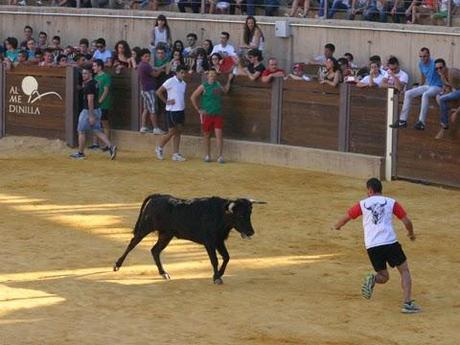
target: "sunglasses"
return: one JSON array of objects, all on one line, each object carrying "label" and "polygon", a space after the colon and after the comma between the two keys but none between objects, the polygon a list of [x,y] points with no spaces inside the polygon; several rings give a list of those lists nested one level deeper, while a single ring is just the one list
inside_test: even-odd
[{"label": "sunglasses", "polygon": [[441,66],[438,66],[434,68],[437,70],[441,70],[445,67]]}]

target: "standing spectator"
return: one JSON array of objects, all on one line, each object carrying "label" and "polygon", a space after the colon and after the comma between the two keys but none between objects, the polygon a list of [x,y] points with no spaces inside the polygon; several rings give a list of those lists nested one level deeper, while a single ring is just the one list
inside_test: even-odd
[{"label": "standing spectator", "polygon": [[[20,0],[20,1],[16,3],[20,6],[27,6],[27,4],[26,0]],[[35,2],[36,6],[42,6],[43,4],[41,0],[36,0]]]},{"label": "standing spectator", "polygon": [[36,52],[37,50],[34,39],[29,39],[31,40],[27,41],[26,48],[26,50],[28,57],[29,60],[34,60],[35,58]]},{"label": "standing spectator", "polygon": [[181,50],[173,50],[172,54],[172,58],[170,62],[167,64],[166,69],[166,75],[171,76],[175,74],[177,67],[181,65],[185,66],[184,61]]},{"label": "standing spectator", "polygon": [[314,58],[312,62],[313,63],[324,65],[326,62],[326,60],[332,57],[333,57],[335,50],[335,45],[331,43],[327,43],[324,47],[324,51],[323,55],[320,55]]},{"label": "standing spectator", "polygon": [[406,11],[409,7],[411,3],[410,1],[400,0],[388,0],[386,6],[386,11],[391,14],[393,22],[396,23],[405,23],[406,13]]},{"label": "standing spectator", "polygon": [[21,65],[26,65],[30,64],[30,61],[28,60],[28,56],[26,51],[24,50],[20,50],[18,54],[18,59],[17,63]]},{"label": "standing spectator", "polygon": [[164,47],[167,51],[165,52],[168,53],[172,46],[172,39],[170,29],[167,22],[166,16],[160,14],[157,18],[155,22],[154,27],[152,31],[152,41],[151,39],[152,53],[155,55],[154,51],[159,45]]},{"label": "standing spectator", "polygon": [[161,46],[156,49],[156,53],[154,59],[154,64],[153,64],[156,70],[163,70],[166,74],[166,67],[169,61],[168,56],[167,58],[165,49]]},{"label": "standing spectator", "polygon": [[361,88],[370,87],[380,87],[383,81],[384,76],[383,75],[380,69],[380,66],[376,63],[371,63],[370,66],[370,71],[369,75],[365,77],[357,83],[357,87]]},{"label": "standing spectator", "polygon": [[275,78],[284,78],[285,76],[285,71],[282,69],[278,68],[278,62],[276,58],[272,57],[268,59],[268,65],[267,69],[264,70],[261,75],[261,81],[265,83],[269,83],[270,82]]},{"label": "standing spectator", "polygon": [[190,70],[189,73],[203,73],[209,70],[209,63],[206,52],[203,48],[197,48],[196,52],[196,56],[193,59],[192,65]]},{"label": "standing spectator", "polygon": [[407,231],[407,235],[411,241],[415,241],[416,237],[413,229],[413,225],[402,206],[395,200],[382,195],[382,183],[376,178],[370,178],[366,184],[368,197],[353,206],[333,227],[334,230],[339,230],[351,220],[363,216],[364,239],[367,252],[373,267],[376,273],[370,273],[366,274],[361,291],[364,298],[370,299],[372,295],[375,284],[385,284],[389,279],[389,273],[387,267],[387,263],[392,267],[397,267],[401,277],[401,285],[403,292],[403,303],[401,313],[416,313],[421,311],[421,308],[415,304],[411,297],[411,290],[412,284],[410,272],[406,257],[396,236],[392,223],[392,218],[394,214],[404,225]]},{"label": "standing spectator", "polygon": [[[201,84],[192,94],[191,99],[193,106],[199,115],[202,126],[204,138],[205,153],[204,162],[211,162],[211,152],[210,148],[211,140],[211,133],[214,129],[218,154],[217,163],[224,163],[223,152],[223,135],[222,130],[223,126],[222,105],[222,94],[229,92],[233,75],[229,73],[227,82],[225,86],[223,86],[216,80],[217,74],[215,70],[210,70],[207,75],[207,81]],[[198,106],[198,99],[200,99],[200,106]]]},{"label": "standing spectator", "polygon": [[27,47],[27,42],[31,39],[33,39],[33,30],[31,26],[27,25],[24,28],[24,40],[21,42],[20,47],[22,49],[26,49]]},{"label": "standing spectator", "polygon": [[279,0],[264,0],[264,4],[265,8],[264,7],[265,16],[277,16],[280,3]]},{"label": "standing spectator", "polygon": [[391,57],[388,61],[388,70],[384,73],[382,82],[381,87],[394,87],[397,91],[401,92],[401,93],[405,91],[407,83],[408,83],[409,77],[407,73],[400,69],[398,59],[395,57]]},{"label": "standing spectator", "polygon": [[85,54],[90,54],[89,44],[89,40],[86,38],[81,38],[79,42],[79,50],[80,54],[87,55]]},{"label": "standing spectator", "polygon": [[43,50],[47,48],[48,48],[48,38],[47,33],[42,31],[39,34],[38,44],[37,45],[39,49]]},{"label": "standing spectator", "polygon": [[343,77],[341,72],[340,67],[336,59],[332,57],[331,57],[326,60],[326,70],[322,73],[319,74],[319,78],[320,84],[327,84],[334,87],[337,87],[339,83],[343,82]]},{"label": "standing spectator", "polygon": [[348,11],[350,7],[349,0],[334,0],[332,5],[330,11],[328,11],[327,16],[328,19],[332,19],[337,11],[338,10],[343,10]]},{"label": "standing spectator", "polygon": [[337,61],[339,65],[343,79],[347,78],[345,77],[353,76],[353,71],[351,67],[348,59],[344,57],[342,57],[337,60]]},{"label": "standing spectator", "polygon": [[164,155],[163,150],[165,145],[173,138],[173,150],[172,161],[185,161],[185,159],[179,152],[181,131],[185,118],[185,101],[186,83],[183,79],[186,72],[185,66],[178,66],[176,70],[176,75],[167,80],[156,92],[157,96],[166,104],[166,118],[168,126],[168,133],[161,137],[158,144],[155,149],[156,155],[159,160],[164,160]]},{"label": "standing spectator", "polygon": [[196,48],[196,43],[198,39],[197,35],[194,33],[189,33],[186,37],[188,45],[183,51],[183,54],[185,58],[187,58],[191,56],[194,52]]},{"label": "standing spectator", "polygon": [[18,48],[18,41],[16,38],[12,37],[8,37],[4,42],[5,50],[4,55],[11,63],[15,63],[18,62],[18,54],[19,52],[17,48]]},{"label": "standing spectator", "polygon": [[47,48],[46,50],[45,48],[43,59],[39,64],[39,66],[45,67],[49,67],[54,65],[54,60],[53,51],[51,48]]},{"label": "standing spectator", "polygon": [[78,128],[78,137],[79,151],[69,156],[74,159],[86,159],[84,152],[86,141],[86,132],[91,131],[109,148],[109,153],[112,160],[116,158],[117,147],[111,143],[106,135],[102,132],[101,123],[101,112],[97,100],[97,84],[95,80],[93,80],[91,66],[85,66],[82,71],[83,85],[83,109],[79,116],[77,130]]},{"label": "standing spectator", "polygon": [[301,63],[297,63],[292,66],[292,73],[289,74],[286,79],[291,79],[301,81],[310,81],[311,79],[308,75],[304,73],[303,66],[303,64]]},{"label": "standing spectator", "polygon": [[[442,81],[443,85],[443,89],[441,94],[439,98],[440,112],[440,124],[441,128],[435,138],[439,139],[443,138],[449,127],[448,114],[448,102],[460,100],[460,69],[454,68],[453,67],[447,68],[444,60],[442,59],[435,60],[435,65],[436,71],[439,75]],[[456,114],[459,109],[454,109],[452,113]],[[453,117],[455,121],[455,116],[453,116]]]},{"label": "standing spectator", "polygon": [[56,57],[60,54],[64,53],[63,52],[63,50],[61,46],[61,40],[60,36],[56,36],[58,35],[52,37],[52,43],[50,47],[53,51],[53,55]]},{"label": "standing spectator", "polygon": [[170,50],[178,50],[182,53],[185,49],[184,43],[180,40],[176,40],[176,42],[175,40],[172,46],[172,49]]},{"label": "standing spectator", "polygon": [[96,46],[97,50],[94,52],[93,56],[93,60],[99,59],[102,60],[105,65],[105,66],[110,67],[112,66],[112,53],[111,51],[106,49],[106,42],[104,38],[98,38],[96,41]]},{"label": "standing spectator", "polygon": [[228,43],[230,36],[231,35],[227,32],[221,32],[220,40],[220,44],[215,45],[212,50],[211,55],[215,53],[219,53],[222,57],[226,57],[228,56],[235,57],[236,55],[234,47],[230,44]]},{"label": "standing spectator", "polygon": [[[97,102],[101,111],[101,120],[102,128],[106,136],[110,139],[110,119],[111,97],[112,80],[110,75],[104,72],[104,62],[100,59],[96,59],[93,63],[93,71],[95,74],[94,78],[97,83],[98,89],[97,98]],[[100,148],[97,140],[88,148],[95,149]],[[104,147],[106,148],[102,148],[103,151],[107,151],[109,147]]]},{"label": "standing spectator", "polygon": [[202,42],[202,48],[205,49],[207,56],[209,57],[212,53],[214,47],[212,41],[208,39],[207,39]]},{"label": "standing spectator", "polygon": [[243,41],[244,45],[241,46],[241,48],[250,49],[257,49],[262,52],[264,49],[264,36],[260,28],[257,24],[256,19],[252,16],[248,16],[245,23],[244,27],[243,36]]},{"label": "standing spectator", "polygon": [[407,122],[409,115],[412,99],[421,96],[422,98],[419,118],[414,128],[418,130],[424,130],[429,104],[429,98],[437,96],[442,90],[442,82],[438,73],[436,72],[434,60],[430,58],[430,52],[428,48],[424,47],[419,52],[420,60],[418,65],[421,73],[421,85],[410,90],[405,93],[403,106],[401,112],[399,120],[389,126],[392,128],[403,128],[407,127]]},{"label": "standing spectator", "polygon": [[[308,15],[309,10],[310,6],[310,0],[294,0],[292,3],[290,13],[289,11],[289,16],[292,17],[296,17],[298,13],[301,17],[306,18]],[[303,6],[303,11],[299,12],[299,8]]]},{"label": "standing spectator", "polygon": [[210,4],[209,13],[211,14],[215,13],[228,14],[231,6],[231,0],[209,0]]},{"label": "standing spectator", "polygon": [[191,7],[193,13],[200,13],[201,5],[201,0],[179,0],[177,3],[177,5],[179,9],[180,12],[185,13],[187,7]]},{"label": "standing spectator", "polygon": [[[153,134],[157,135],[159,134],[163,134],[163,132],[158,125],[158,117],[156,111],[155,84],[155,77],[158,77],[162,70],[155,70],[150,64],[151,55],[149,49],[142,49],[140,52],[141,60],[137,68],[141,87],[141,95],[143,99],[143,112],[141,116],[141,125],[140,132],[145,133],[150,131],[146,124],[147,122],[147,115],[149,115],[153,128]],[[160,51],[158,48],[157,53]]]},{"label": "standing spectator", "polygon": [[265,69],[265,67],[262,62],[263,58],[261,52],[257,49],[251,49],[248,53],[248,57],[249,63],[247,67],[243,69],[244,73],[250,80],[254,81],[258,79],[262,74]]},{"label": "standing spectator", "polygon": [[354,57],[351,53],[347,52],[342,55],[348,60],[350,67],[354,69],[358,67],[354,62]]},{"label": "standing spectator", "polygon": [[68,64],[67,56],[63,54],[59,54],[56,59],[56,62],[57,66],[61,67],[65,67],[69,65]]},{"label": "standing spectator", "polygon": [[113,66],[115,69],[115,73],[119,74],[123,69],[129,68],[133,68],[134,67],[133,58],[132,60],[131,50],[127,42],[123,40],[116,42],[115,48],[115,52],[113,60]]},{"label": "standing spectator", "polygon": [[407,24],[416,24],[422,16],[426,16],[430,17],[438,11],[438,0],[412,0],[412,1],[409,7],[406,11]]}]

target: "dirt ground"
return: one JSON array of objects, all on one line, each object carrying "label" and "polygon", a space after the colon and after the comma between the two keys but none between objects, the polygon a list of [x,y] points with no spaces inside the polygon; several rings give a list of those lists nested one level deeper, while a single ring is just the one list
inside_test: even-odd
[{"label": "dirt ground", "polygon": [[[366,195],[363,180],[297,170],[236,163],[221,165],[193,160],[182,163],[155,160],[150,152],[141,153],[121,151],[116,161],[110,161],[104,153],[91,153],[86,161],[73,161],[66,156],[71,152],[62,142],[28,138],[8,137],[0,140],[0,340],[0,345],[41,344],[223,344],[276,345],[281,344],[338,345],[460,345],[460,308],[459,293],[460,191],[400,182],[384,183],[384,191],[402,202],[413,221],[418,238],[410,243],[398,221],[396,228],[412,269],[414,297],[425,311],[416,315],[400,314],[401,293],[398,273],[392,269],[388,285],[378,286],[370,302],[360,296],[361,277],[371,268],[363,246],[361,221],[353,221],[340,232],[331,231],[330,226],[354,203]],[[231,258],[222,286],[213,285],[210,263],[203,248],[189,242],[173,240],[161,257],[173,280],[165,281],[159,276],[149,253],[155,236],[148,237],[130,254],[119,272],[112,272],[112,265],[125,249],[144,197],[153,192],[168,193],[182,197],[212,196],[249,197],[267,201],[267,205],[254,206],[253,223],[256,233],[251,241],[244,241],[233,231],[227,242]]]}]

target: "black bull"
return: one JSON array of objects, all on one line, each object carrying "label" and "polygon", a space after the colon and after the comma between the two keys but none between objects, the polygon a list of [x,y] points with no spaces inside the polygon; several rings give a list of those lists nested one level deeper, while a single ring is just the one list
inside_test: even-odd
[{"label": "black bull", "polygon": [[[160,274],[166,279],[170,279],[169,274],[164,270],[160,258],[161,251],[166,248],[173,237],[192,241],[204,245],[209,256],[214,272],[213,279],[216,284],[221,284],[223,275],[230,258],[224,242],[233,228],[237,230],[243,238],[249,238],[255,233],[250,220],[253,203],[264,203],[246,199],[237,199],[233,200],[217,197],[199,198],[187,200],[179,199],[169,195],[154,194],[147,197],[143,202],[138,219],[133,231],[133,236],[124,253],[116,262],[113,269],[118,271],[129,252],[148,234],[154,231],[158,231],[158,239],[151,251],[154,260]],[[216,251],[221,255],[223,260],[222,264],[219,269]]]}]

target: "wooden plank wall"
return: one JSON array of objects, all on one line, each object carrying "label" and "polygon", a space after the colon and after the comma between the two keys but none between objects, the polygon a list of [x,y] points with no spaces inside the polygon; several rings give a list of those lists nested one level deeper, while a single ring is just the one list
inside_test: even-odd
[{"label": "wooden plank wall", "polygon": [[[54,68],[25,66],[23,67],[18,67],[6,72],[5,93],[5,128],[6,134],[13,135],[27,135],[65,140],[65,108],[66,94],[65,90],[66,68]],[[42,95],[48,92],[57,92],[61,97],[61,99],[54,95],[47,95],[39,99],[33,103],[29,102],[29,97],[22,88],[22,80],[28,76],[32,76],[38,81],[38,93]],[[33,94],[31,100],[37,97],[38,94]],[[34,113],[38,110],[40,114]],[[36,114],[27,114],[31,112]]]},{"label": "wooden plank wall", "polygon": [[311,82],[288,80],[283,83],[282,112],[281,144],[310,147],[324,149],[337,150],[338,146],[338,126],[340,98],[339,89],[326,85],[322,85],[315,82]]},{"label": "wooden plank wall", "polygon": [[360,153],[379,156],[384,156],[386,144],[387,90],[375,88],[360,88],[353,86],[350,89],[351,95],[350,100],[349,148],[348,152]]},{"label": "wooden plank wall", "polygon": [[132,103],[135,96],[131,82],[131,73],[137,73],[136,71],[129,69],[123,69],[120,73],[116,74],[114,69],[105,69],[105,72],[111,75],[112,79],[112,93],[111,122],[110,126],[114,129],[131,130],[131,121]]},{"label": "wooden plank wall", "polygon": [[439,106],[434,100],[430,101],[430,106],[427,120],[426,129],[422,131],[415,130],[413,127],[419,116],[420,104],[420,98],[413,101],[409,118],[409,124],[408,128],[398,130],[397,169],[397,177],[399,177],[460,187],[460,126],[457,121],[456,130],[452,125],[449,133],[445,138],[438,140],[434,139],[440,128]]}]

